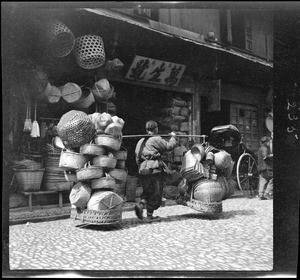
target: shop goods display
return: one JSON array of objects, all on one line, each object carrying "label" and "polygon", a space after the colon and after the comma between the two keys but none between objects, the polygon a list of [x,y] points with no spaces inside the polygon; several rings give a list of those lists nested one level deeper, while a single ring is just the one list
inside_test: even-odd
[{"label": "shop goods display", "polygon": [[106,149],[103,147],[93,143],[94,142],[93,140],[89,143],[85,144],[81,146],[79,152],[82,154],[90,156],[105,155],[107,154]]},{"label": "shop goods display", "polygon": [[111,135],[100,134],[95,137],[95,142],[96,144],[107,148],[108,150],[113,151],[119,151],[121,146],[121,138],[119,137],[115,137]]},{"label": "shop goods display", "polygon": [[37,121],[36,114],[37,116],[37,102],[35,98],[35,105],[34,120],[32,123],[32,127],[31,131],[30,136],[36,138],[36,137],[40,137],[40,130],[39,125]]},{"label": "shop goods display", "polygon": [[116,166],[117,161],[110,152],[109,155],[104,155],[96,156],[92,158],[92,164],[96,166],[99,166],[106,169],[115,168]]},{"label": "shop goods display", "polygon": [[218,181],[213,180],[209,179],[203,179],[195,183],[194,188],[194,198],[199,201],[206,203],[218,202],[222,201],[222,200],[224,196],[224,191]]},{"label": "shop goods display", "polygon": [[104,66],[106,70],[113,71],[117,71],[121,70],[124,66],[124,64],[117,58],[113,60],[107,60]]},{"label": "shop goods display", "polygon": [[94,166],[89,164],[91,163],[89,162],[85,164],[83,168],[76,171],[76,174],[79,181],[91,180],[94,179],[101,178],[104,174],[103,168],[99,166]]},{"label": "shop goods display", "polygon": [[123,127],[119,124],[114,122],[110,124],[105,128],[104,133],[107,134],[117,137],[122,136],[122,129]]},{"label": "shop goods display", "polygon": [[70,203],[76,207],[84,209],[87,205],[91,197],[91,189],[89,183],[85,182],[79,182],[75,184],[72,189],[69,196]]},{"label": "shop goods display", "polygon": [[73,34],[69,28],[62,22],[57,20],[49,20],[42,24],[43,29],[42,30],[42,34],[41,34],[47,49],[53,56],[58,57],[62,57],[66,56],[71,53],[72,50],[75,44],[75,39]]},{"label": "shop goods display", "polygon": [[123,201],[123,200],[120,196],[115,193],[111,191],[97,191],[92,194],[91,197],[88,202],[87,206],[87,210],[117,210],[122,211]]},{"label": "shop goods display", "polygon": [[114,178],[108,176],[97,179],[93,179],[91,182],[91,188],[94,190],[104,189],[108,189],[112,191],[116,190],[115,189],[116,181]]},{"label": "shop goods display", "polygon": [[108,173],[110,176],[120,182],[124,182],[125,183],[127,178],[128,172],[127,170],[119,169],[116,168],[111,170]]},{"label": "shop goods display", "polygon": [[67,182],[77,182],[80,180],[78,180],[76,172],[72,171],[64,171],[64,175]]},{"label": "shop goods display", "polygon": [[57,126],[57,131],[58,135],[62,140],[66,148],[76,148],[90,142],[94,138],[96,131],[94,124],[91,121],[87,114],[81,111],[71,110],[63,115],[60,120]]},{"label": "shop goods display", "polygon": [[136,189],[139,185],[138,184],[138,177],[128,175],[127,177],[126,184],[126,188],[125,186],[126,192],[126,200],[130,202],[134,202],[136,198]]},{"label": "shop goods display", "polygon": [[89,108],[95,101],[94,95],[93,94],[90,88],[83,86],[82,87],[82,96],[77,101],[72,104],[75,107],[73,108],[85,109]]},{"label": "shop goods display", "polygon": [[23,131],[26,132],[31,132],[32,127],[31,114],[31,100],[28,96],[26,99],[26,115],[24,123]]},{"label": "shop goods display", "polygon": [[106,59],[103,41],[101,37],[96,35],[88,34],[89,35],[84,35],[77,38],[76,37],[75,45],[73,51],[76,61],[79,66],[84,69],[93,69],[98,68],[104,65]]},{"label": "shop goods display", "polygon": [[62,149],[59,162],[59,167],[64,169],[67,170],[73,169],[74,170],[83,168],[86,163],[88,162],[88,157],[85,155],[71,151],[66,149]]},{"label": "shop goods display", "polygon": [[51,88],[50,92],[47,94],[47,98],[46,99],[48,103],[55,103],[59,102],[60,98],[62,97],[62,93],[60,89],[57,87],[52,85]]},{"label": "shop goods display", "polygon": [[106,113],[107,112],[101,113],[95,112],[97,113],[95,113],[88,115],[88,116],[94,125],[96,130],[97,134],[103,134],[106,127],[110,124],[114,122],[110,114]]},{"label": "shop goods display", "polygon": [[41,169],[43,168],[43,164],[34,160],[27,159],[23,159],[21,160],[15,160],[14,159],[12,168],[15,169]]},{"label": "shop goods display", "polygon": [[112,92],[111,87],[108,80],[106,79],[100,79],[99,81],[95,82],[92,88],[92,91],[94,95],[96,100],[101,101],[107,101],[108,99],[112,98],[113,90]]},{"label": "shop goods display", "polygon": [[80,86],[74,83],[70,82],[68,83],[67,83],[63,86],[60,87],[62,98],[68,103],[74,104],[76,102],[81,98],[82,94],[82,90]]},{"label": "shop goods display", "polygon": [[44,168],[40,169],[23,169],[17,168],[19,169],[14,169],[14,172],[17,183],[19,187],[22,191],[38,191],[40,190],[43,177],[45,169]]}]

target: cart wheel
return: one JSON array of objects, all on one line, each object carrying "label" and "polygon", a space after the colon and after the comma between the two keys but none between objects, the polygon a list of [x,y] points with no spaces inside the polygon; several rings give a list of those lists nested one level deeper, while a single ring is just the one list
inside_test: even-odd
[{"label": "cart wheel", "polygon": [[257,164],[253,156],[247,153],[243,153],[239,158],[238,161],[236,171],[238,185],[240,189],[246,197],[253,197],[257,194],[258,182],[259,178]]}]

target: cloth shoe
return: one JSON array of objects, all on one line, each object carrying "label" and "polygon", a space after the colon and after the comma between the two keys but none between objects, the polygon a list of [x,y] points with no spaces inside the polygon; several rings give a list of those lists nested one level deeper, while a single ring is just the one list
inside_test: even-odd
[{"label": "cloth shoe", "polygon": [[143,211],[144,205],[141,203],[140,203],[136,205],[135,206],[134,208],[136,216],[140,219],[142,220],[143,218]]}]

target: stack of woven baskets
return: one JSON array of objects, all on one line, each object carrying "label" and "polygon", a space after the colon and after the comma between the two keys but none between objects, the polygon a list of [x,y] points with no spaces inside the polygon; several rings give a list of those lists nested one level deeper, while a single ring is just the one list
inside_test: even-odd
[{"label": "stack of woven baskets", "polygon": [[27,159],[23,159],[21,160],[15,160],[12,167],[14,171],[16,181],[21,191],[38,191],[40,190],[43,177],[45,169],[43,168],[43,164],[39,162],[33,160]]},{"label": "stack of woven baskets", "polygon": [[[125,167],[125,162],[127,158],[127,152],[125,148],[121,147],[122,133],[124,122],[121,118],[113,117],[106,113],[96,113],[89,115],[79,111],[73,110],[63,115],[58,125],[58,133],[67,148],[62,150],[60,157],[59,166],[65,170],[65,178],[69,181],[75,183],[69,196],[72,207],[71,213],[71,217],[76,218],[80,214],[84,222],[94,224],[108,224],[120,222],[121,217],[122,207],[125,190],[125,184],[127,176],[127,171]],[[84,129],[87,133],[82,133]]]}]

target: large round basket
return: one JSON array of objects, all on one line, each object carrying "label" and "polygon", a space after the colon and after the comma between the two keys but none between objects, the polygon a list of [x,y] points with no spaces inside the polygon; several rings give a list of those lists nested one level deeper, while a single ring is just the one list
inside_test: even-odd
[{"label": "large round basket", "polygon": [[94,95],[93,94],[90,88],[89,88],[82,86],[82,94],[81,98],[77,101],[73,103],[74,108],[85,109],[89,108],[95,101]]},{"label": "large round basket", "polygon": [[99,166],[94,166],[89,164],[91,163],[89,162],[86,164],[85,164],[84,168],[80,169],[76,171],[77,177],[79,181],[82,181],[96,179],[103,177],[104,173],[103,168]]},{"label": "large round basket", "polygon": [[88,34],[90,35],[84,35],[77,38],[75,44],[73,52],[77,63],[81,68],[86,69],[93,69],[101,67],[105,62],[106,56],[105,58],[104,44],[102,39],[100,36],[94,35]]},{"label": "large round basket", "polygon": [[191,153],[195,156],[197,160],[202,161],[205,157],[206,156],[205,149],[201,144],[196,144],[191,147]]},{"label": "large round basket", "polygon": [[51,86],[51,89],[48,95],[47,96],[47,102],[51,103],[55,103],[59,102],[59,101],[62,96],[62,94],[60,88],[59,88],[55,86]]},{"label": "large round basket", "polygon": [[113,178],[117,180],[117,181],[124,182],[125,184],[127,177],[128,171],[123,169],[115,169],[117,168],[110,170],[108,174]]},{"label": "large round basket", "polygon": [[51,54],[52,55],[56,57],[63,57],[68,55],[72,50],[75,44],[75,39],[73,34],[69,28],[63,23],[61,21],[55,20],[48,20],[50,21],[46,21],[43,25],[43,33],[42,35],[45,39],[45,45],[47,49]]},{"label": "large round basket", "polygon": [[93,165],[108,169],[112,169],[116,167],[117,160],[114,158],[112,154],[107,155],[102,155],[93,157],[92,162]]},{"label": "large round basket", "polygon": [[191,201],[187,201],[187,206],[203,214],[211,215],[218,214],[222,212],[222,201],[218,202],[208,203],[203,202],[193,199],[189,200]]},{"label": "large round basket", "polygon": [[115,137],[111,135],[101,134],[100,134],[95,137],[95,142],[96,144],[107,148],[108,150],[113,151],[119,151],[121,146],[121,137]]},{"label": "large round basket", "polygon": [[82,209],[86,207],[89,200],[91,196],[91,190],[90,186],[88,182],[77,182],[73,187],[70,193],[69,198],[71,204]]},{"label": "large round basket", "polygon": [[71,110],[63,115],[60,120],[57,126],[57,131],[59,136],[62,140],[66,148],[77,148],[85,144],[90,142],[95,136],[96,130],[94,125],[86,113],[79,111],[75,110]]},{"label": "large round basket", "polygon": [[45,169],[14,169],[15,174],[17,183],[18,183],[19,187],[22,191],[38,191],[40,190],[43,177]]},{"label": "large round basket", "polygon": [[107,210],[80,210],[73,207],[72,206],[71,211],[70,218],[77,220],[85,224],[96,225],[107,225],[118,224],[121,222],[122,218],[122,210],[117,210],[113,209]]},{"label": "large round basket", "polygon": [[194,199],[201,201],[205,203],[219,202],[223,199],[224,195],[224,190],[221,186],[219,182],[211,179],[203,179],[195,183],[194,188]]},{"label": "large round basket", "polygon": [[106,189],[115,190],[116,180],[114,178],[108,177],[103,177],[101,178],[92,180],[91,183],[91,188],[94,190]]},{"label": "large round basket", "polygon": [[83,168],[86,163],[87,163],[88,159],[85,155],[67,150],[66,149],[62,149],[59,162],[59,167],[66,170],[75,170]]},{"label": "large round basket", "polygon": [[92,91],[96,100],[99,101],[106,101],[112,97],[112,92],[111,87],[108,80],[106,79],[100,79],[99,81],[95,82],[92,88]]}]

